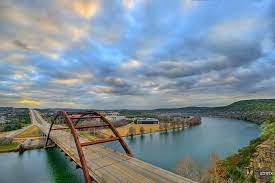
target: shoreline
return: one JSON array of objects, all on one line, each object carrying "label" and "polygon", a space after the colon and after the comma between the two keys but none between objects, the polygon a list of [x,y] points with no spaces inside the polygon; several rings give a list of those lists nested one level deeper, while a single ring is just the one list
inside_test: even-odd
[{"label": "shoreline", "polygon": [[[45,140],[45,138],[35,139],[30,138],[26,138],[23,142],[17,141],[16,140],[12,143],[18,143],[18,145],[16,147],[8,149],[4,150],[6,149],[2,150],[0,148],[0,155],[1,153],[16,152],[23,152],[28,150],[39,149],[44,148]],[[7,146],[9,145],[8,143]]]},{"label": "shoreline", "polygon": [[[168,128],[167,130],[163,129],[153,130],[155,131],[149,132],[147,131],[142,134],[139,132],[138,132],[132,136],[132,135],[125,134],[127,135],[120,135],[125,138],[130,138],[138,136],[146,135],[150,134],[166,132],[177,131],[183,131],[185,130],[201,124],[202,122],[201,120],[201,123],[195,125],[191,125],[186,127],[182,127]],[[37,141],[37,139],[33,139],[30,137],[31,138],[26,138],[26,139],[23,143],[17,142],[19,143],[16,148],[12,149],[4,150],[0,150],[0,154],[3,153],[15,152],[19,152],[20,150],[20,146],[23,145],[26,140]],[[203,119],[203,117],[210,118],[227,119],[234,120],[243,121],[247,123],[251,123],[260,126],[261,124],[246,120],[239,119],[233,118],[227,118],[219,116],[201,116]],[[31,150],[44,148],[44,143],[42,142],[39,143],[41,144],[31,145],[25,145],[25,147],[23,147],[23,151],[26,151]],[[42,138],[41,136],[40,138]]]},{"label": "shoreline", "polygon": [[180,127],[172,129],[171,127],[171,129],[163,130],[154,131],[150,133],[151,132],[145,132],[142,134],[139,133],[132,136],[130,135],[124,135],[121,137],[130,137],[141,136],[147,134],[145,135],[150,134],[165,132],[169,132],[177,130],[184,130],[192,127],[194,126],[189,126],[191,127],[184,128]]},{"label": "shoreline", "polygon": [[202,115],[199,117],[209,117],[214,118],[229,119],[238,120],[247,122],[259,125],[259,127],[262,123],[263,122],[248,120],[249,119],[245,119],[230,117],[218,116],[206,115]]},{"label": "shoreline", "polygon": [[203,119],[203,117],[207,118],[211,118],[226,119],[234,120],[243,121],[249,123],[255,124],[261,126],[262,123],[248,120],[236,118],[232,118],[219,116],[201,116]]}]

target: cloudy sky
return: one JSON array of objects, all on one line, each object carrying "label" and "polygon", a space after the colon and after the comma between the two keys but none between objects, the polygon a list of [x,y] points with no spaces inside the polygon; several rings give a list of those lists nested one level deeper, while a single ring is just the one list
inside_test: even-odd
[{"label": "cloudy sky", "polygon": [[144,109],[167,107],[196,106],[211,106],[224,105],[241,99],[264,98],[275,98],[275,3],[270,0],[173,0],[166,1],[158,0],[53,0],[0,0],[0,106],[53,107],[61,107],[111,109],[127,108],[132,109]]}]

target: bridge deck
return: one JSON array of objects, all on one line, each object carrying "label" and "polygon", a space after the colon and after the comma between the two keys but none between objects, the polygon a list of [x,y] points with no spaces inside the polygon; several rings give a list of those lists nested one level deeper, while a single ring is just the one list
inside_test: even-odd
[{"label": "bridge deck", "polygon": [[[91,146],[83,147],[84,154],[89,168],[90,174],[96,182],[110,182],[114,183],[135,182],[141,183],[139,182],[163,182],[176,183],[180,182],[185,183],[194,182],[190,180],[170,172],[137,159],[112,150],[101,145],[93,145]],[[81,165],[75,145],[74,141],[70,133],[60,130],[58,131],[52,131],[50,137],[66,154],[68,154],[80,167]],[[43,119],[38,112],[32,110],[31,112],[33,123],[39,127],[43,132],[43,133],[47,134],[49,129],[49,124],[45,121]],[[89,141],[81,136],[80,141],[83,142]]]}]

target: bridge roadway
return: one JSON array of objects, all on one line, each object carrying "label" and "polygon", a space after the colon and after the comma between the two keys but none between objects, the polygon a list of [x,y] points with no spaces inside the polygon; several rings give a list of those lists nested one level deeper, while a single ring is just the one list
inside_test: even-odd
[{"label": "bridge roadway", "polygon": [[[97,145],[87,146],[83,148],[84,154],[86,159],[90,174],[96,182],[119,183],[149,183],[153,182],[166,183],[193,183],[193,181],[147,163],[137,159],[112,150],[102,145],[98,144]],[[81,165],[73,138],[70,133],[62,130],[53,130],[50,135],[51,140],[65,152],[75,162],[80,166]],[[38,111],[31,110],[31,117],[33,124],[39,127],[44,134],[48,133],[50,125],[42,118]],[[80,136],[80,142],[85,142],[89,140]]]}]

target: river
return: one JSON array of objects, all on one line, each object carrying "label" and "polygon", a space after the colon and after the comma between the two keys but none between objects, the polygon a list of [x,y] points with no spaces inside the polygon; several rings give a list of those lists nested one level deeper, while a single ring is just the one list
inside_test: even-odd
[{"label": "river", "polygon": [[[249,141],[259,136],[260,132],[260,128],[255,124],[239,120],[204,117],[202,120],[202,124],[188,129],[171,131],[167,133],[163,132],[151,134],[146,134],[143,136],[137,136],[132,138],[128,137],[125,139],[136,157],[150,163],[173,172],[178,161],[185,158],[190,157],[203,166],[209,165],[209,157],[212,152],[218,153],[222,159],[230,154],[237,152],[238,149],[248,144]],[[67,183],[72,182],[84,182],[81,169],[76,169],[74,164],[67,159],[57,148],[26,151],[22,154],[16,153],[6,153],[0,154],[0,183],[30,182],[29,183],[63,182]],[[117,144],[110,144],[108,145],[117,148]]]}]

